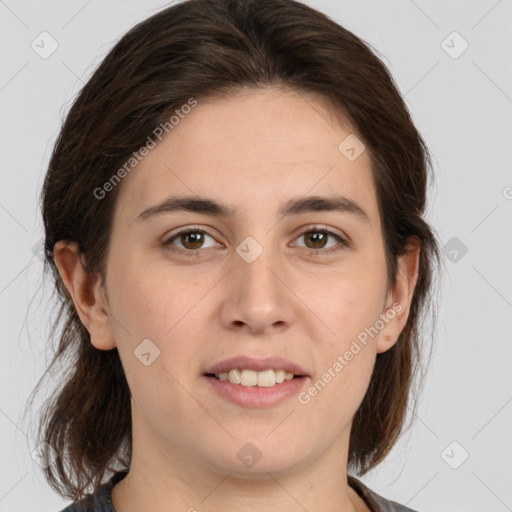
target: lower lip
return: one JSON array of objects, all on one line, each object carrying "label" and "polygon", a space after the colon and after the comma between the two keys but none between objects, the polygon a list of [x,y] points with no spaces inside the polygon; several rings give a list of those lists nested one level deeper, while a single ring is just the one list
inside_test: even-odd
[{"label": "lower lip", "polygon": [[218,393],[239,405],[247,407],[262,407],[274,405],[292,396],[297,394],[304,385],[308,377],[306,376],[297,377],[272,386],[266,387],[251,386],[249,387],[238,384],[233,384],[228,381],[223,381],[206,375],[204,376]]}]

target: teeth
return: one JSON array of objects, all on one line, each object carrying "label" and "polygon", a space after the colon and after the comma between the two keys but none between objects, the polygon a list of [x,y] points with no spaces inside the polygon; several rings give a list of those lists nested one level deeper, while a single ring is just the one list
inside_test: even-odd
[{"label": "teeth", "polygon": [[222,381],[228,381],[233,384],[240,384],[247,387],[257,386],[260,387],[270,387],[288,380],[293,379],[294,375],[292,372],[286,372],[283,370],[271,370],[273,369],[257,372],[252,370],[244,369],[240,370],[236,369],[232,369],[228,372],[223,372],[219,374],[215,374],[215,377]]},{"label": "teeth", "polygon": [[[285,380],[286,372],[283,370],[277,370],[275,373],[275,382],[277,383],[281,383]],[[290,378],[293,378],[293,373],[291,373],[292,377]]]},{"label": "teeth", "polygon": [[235,369],[233,369],[229,371],[228,375],[228,379],[231,383],[236,384],[241,384],[241,375],[239,371]]}]

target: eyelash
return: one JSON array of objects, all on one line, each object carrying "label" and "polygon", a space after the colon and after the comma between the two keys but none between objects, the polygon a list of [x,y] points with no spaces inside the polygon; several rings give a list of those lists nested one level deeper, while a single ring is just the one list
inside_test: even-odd
[{"label": "eyelash", "polygon": [[[320,233],[325,234],[334,238],[338,241],[340,245],[336,247],[327,249],[317,248],[319,249],[313,249],[305,247],[303,248],[312,254],[316,254],[320,253],[325,254],[329,254],[351,247],[350,243],[339,235],[327,229],[314,226],[301,233],[297,238],[299,238],[312,233]],[[172,242],[177,239],[183,234],[198,233],[206,234],[212,238],[215,238],[209,233],[203,229],[195,228],[187,228],[173,235],[162,243],[165,248],[174,252],[182,254],[191,257],[197,256],[201,248],[193,250],[194,249],[184,249],[178,248],[172,245]]]}]

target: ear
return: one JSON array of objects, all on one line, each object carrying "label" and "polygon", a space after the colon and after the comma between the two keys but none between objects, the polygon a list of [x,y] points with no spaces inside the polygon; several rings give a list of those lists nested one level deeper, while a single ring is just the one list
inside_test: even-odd
[{"label": "ear", "polygon": [[84,270],[82,259],[77,242],[62,240],[56,243],[54,247],[54,258],[63,281],[68,291],[71,296],[80,319],[90,334],[91,342],[98,350],[108,350],[117,347],[112,334],[108,309],[108,305],[101,280],[96,274],[89,274]]},{"label": "ear", "polygon": [[418,276],[419,265],[420,245],[417,240],[410,239],[407,248],[406,254],[398,257],[398,267],[396,281],[392,289],[388,292],[385,306],[382,317],[385,325],[379,334],[377,345],[377,353],[381,353],[386,351],[392,347],[397,341],[399,336],[406,324],[409,314],[412,299]]}]

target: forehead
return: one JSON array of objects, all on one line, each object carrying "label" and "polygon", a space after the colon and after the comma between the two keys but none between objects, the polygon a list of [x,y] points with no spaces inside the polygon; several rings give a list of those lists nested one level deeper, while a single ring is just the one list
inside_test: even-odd
[{"label": "forehead", "polygon": [[364,203],[370,217],[375,214],[374,190],[369,157],[365,150],[354,159],[347,158],[345,141],[357,141],[349,122],[335,115],[329,103],[320,97],[294,91],[265,90],[244,90],[232,95],[197,101],[197,105],[181,116],[170,132],[149,152],[123,181],[119,201],[122,212],[132,218],[143,209],[176,194],[197,195],[222,198],[222,202],[238,206],[241,210],[252,205],[269,208],[275,202],[275,210],[289,197],[336,192],[350,197],[359,203]]}]

